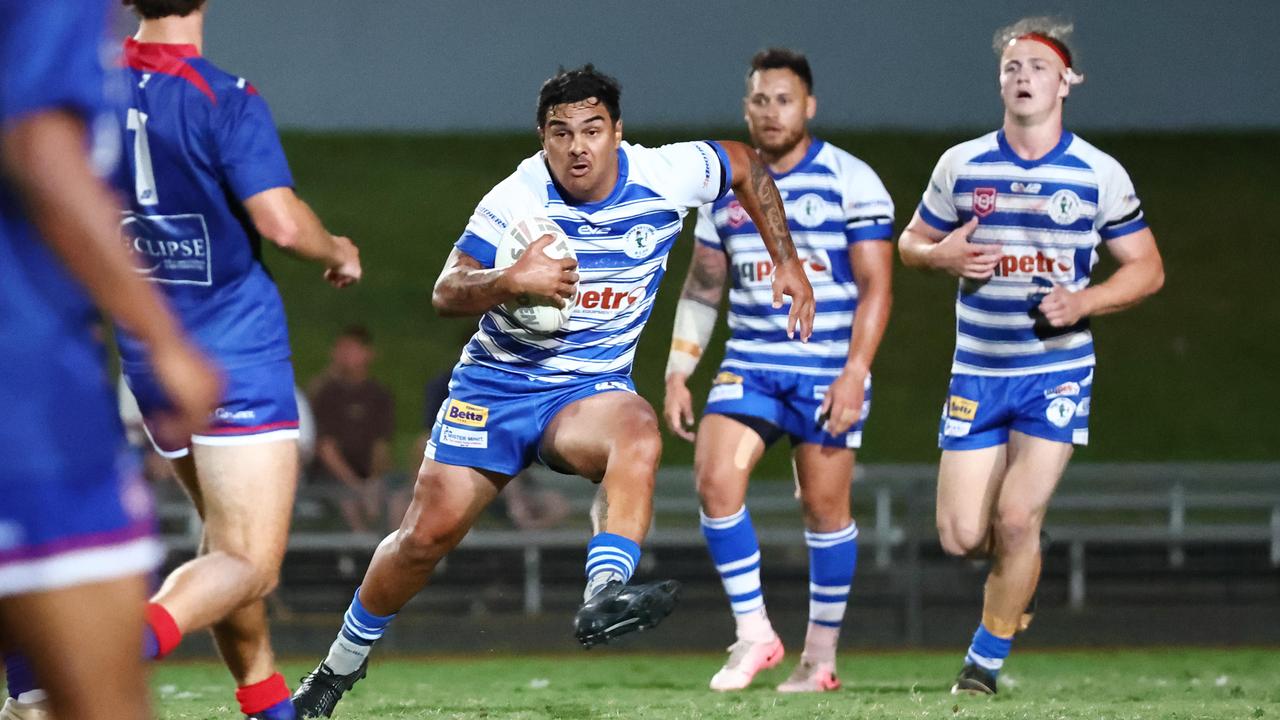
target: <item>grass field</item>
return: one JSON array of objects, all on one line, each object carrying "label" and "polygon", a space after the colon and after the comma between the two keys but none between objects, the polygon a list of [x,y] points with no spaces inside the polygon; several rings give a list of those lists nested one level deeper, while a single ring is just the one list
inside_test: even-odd
[{"label": "grass field", "polygon": [[[757,685],[742,693],[721,695],[704,688],[723,656],[697,655],[655,656],[608,652],[563,656],[388,660],[376,663],[369,676],[340,706],[334,718],[385,720],[405,718],[698,718],[708,720],[832,718],[951,718],[1089,720],[1280,718],[1280,652],[1269,650],[1126,650],[1026,653],[1013,657],[1002,678],[1002,693],[996,698],[955,698],[946,693],[959,660],[957,653],[898,653],[845,656],[841,662],[844,691],[814,696],[782,696],[771,689],[790,670],[790,660],[757,678]],[[158,717],[170,720],[202,720],[235,716],[226,674],[212,663],[163,666],[156,674]],[[286,671],[293,680],[307,668],[287,663]]]},{"label": "grass field", "polygon": [[[1099,319],[1095,325],[1099,361],[1090,446],[1077,456],[1083,461],[1271,459],[1280,443],[1271,400],[1280,396],[1280,374],[1274,370],[1280,302],[1270,270],[1276,235],[1272,218],[1280,207],[1272,182],[1280,152],[1280,134],[1084,134],[1121,161],[1132,175],[1165,256],[1169,279],[1161,294],[1134,310]],[[397,400],[398,448],[402,464],[416,466],[408,451],[421,427],[422,388],[427,379],[456,361],[465,331],[476,322],[438,319],[429,304],[430,287],[478,199],[538,147],[533,133],[462,136],[287,134],[285,142],[301,194],[313,203],[330,228],[360,242],[366,281],[348,293],[330,292],[312,267],[267,252],[268,263],[279,279],[288,309],[299,377],[304,381],[323,367],[333,335],[347,322],[365,322],[373,328],[380,351],[375,373],[392,387]],[[875,365],[875,401],[861,458],[869,462],[935,461],[938,408],[943,399],[954,338],[953,281],[898,269],[894,314]],[[930,171],[944,148],[976,134],[830,133],[821,135],[865,159],[879,172],[897,205],[897,228],[909,219]],[[638,350],[634,375],[642,395],[659,406],[674,308],[691,249],[684,241],[672,252],[668,275]],[[650,144],[700,137],[741,137],[741,129],[633,134],[632,139]],[[759,477],[789,477],[789,459],[780,447],[765,458]],[[719,355],[713,350],[691,385],[700,406]],[[687,443],[669,440],[663,462],[688,466],[693,456]]]}]

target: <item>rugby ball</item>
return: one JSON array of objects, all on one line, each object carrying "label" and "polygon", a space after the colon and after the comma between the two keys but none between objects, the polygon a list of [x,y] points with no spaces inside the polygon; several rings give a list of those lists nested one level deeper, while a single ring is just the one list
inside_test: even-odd
[{"label": "rugby ball", "polygon": [[[554,259],[577,258],[568,238],[556,223],[545,217],[530,217],[511,223],[498,241],[495,258],[494,267],[500,269],[508,267],[516,262],[531,245],[544,235],[551,234],[556,238],[545,249],[545,254]],[[503,304],[504,309],[521,327],[531,332],[544,335],[553,333],[560,329],[570,316],[576,303],[576,297],[567,299],[564,308],[555,307],[553,299],[525,294]]]}]

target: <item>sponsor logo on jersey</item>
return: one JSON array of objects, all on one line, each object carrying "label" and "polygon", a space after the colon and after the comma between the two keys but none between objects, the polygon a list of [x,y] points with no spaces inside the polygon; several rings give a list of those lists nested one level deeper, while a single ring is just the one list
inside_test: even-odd
[{"label": "sponsor logo on jersey", "polygon": [[[735,276],[735,283],[737,287],[745,287],[765,284],[771,282],[775,267],[771,260],[746,260],[735,264],[732,269]],[[830,263],[828,253],[824,250],[814,250],[811,255],[799,257],[804,266],[809,277],[822,276],[830,271]]]},{"label": "sponsor logo on jersey", "polygon": [[1042,188],[1042,184],[1037,182],[1025,183],[1016,181],[1011,184],[1011,190],[1017,193],[1038,194]]},{"label": "sponsor logo on jersey", "polygon": [[1059,428],[1064,428],[1069,424],[1076,413],[1077,407],[1075,401],[1065,397],[1059,397],[1052,400],[1046,408],[1046,416],[1050,423]]},{"label": "sponsor logo on jersey", "polygon": [[461,425],[473,427],[484,427],[487,423],[489,408],[472,404],[455,399],[451,399],[446,409],[445,420]]},{"label": "sponsor logo on jersey", "polygon": [[256,419],[256,412],[253,410],[230,411],[225,408],[219,407],[214,412],[214,416],[218,421],[229,422],[252,420]]},{"label": "sponsor logo on jersey", "polygon": [[471,449],[488,449],[488,431],[469,430],[454,428],[446,425],[441,427],[440,441],[442,444]]},{"label": "sponsor logo on jersey", "polygon": [[122,240],[134,255],[138,273],[157,283],[212,286],[212,268],[208,232],[204,217],[199,214],[159,215],[145,215],[134,213],[124,213],[121,223]]},{"label": "sponsor logo on jersey", "polygon": [[1081,215],[1081,201],[1079,197],[1074,191],[1067,189],[1060,189],[1051,196],[1047,204],[1047,210],[1049,217],[1058,225],[1069,225],[1079,219]]},{"label": "sponsor logo on jersey", "polygon": [[599,227],[588,224],[582,224],[577,229],[577,234],[584,236],[593,236],[608,235],[612,229],[608,226],[599,226]]},{"label": "sponsor logo on jersey", "polygon": [[1055,257],[1038,250],[1034,253],[1007,254],[1001,257],[994,274],[998,277],[1008,277],[1021,276],[1025,277],[1042,276],[1056,277],[1065,280],[1073,279],[1073,266],[1068,256]]},{"label": "sponsor logo on jersey", "polygon": [[717,374],[713,380],[713,385],[725,385],[736,384],[740,385],[744,382],[744,378],[742,376],[726,371],[722,371]]},{"label": "sponsor logo on jersey", "polygon": [[728,223],[731,227],[736,228],[740,227],[750,220],[749,216],[738,200],[734,199],[727,204],[727,217]]},{"label": "sponsor logo on jersey", "polygon": [[1045,399],[1051,399],[1059,397],[1075,396],[1079,395],[1081,389],[1078,383],[1069,381],[1061,384],[1051,389],[1043,391]]},{"label": "sponsor logo on jersey", "polygon": [[943,434],[948,437],[960,437],[967,436],[970,432],[972,423],[967,421],[962,421],[949,418],[945,420]]},{"label": "sponsor logo on jersey", "polygon": [[806,193],[795,200],[787,214],[804,228],[813,228],[819,226],[825,221],[827,215],[825,202],[819,195],[812,193]]},{"label": "sponsor logo on jersey", "polygon": [[986,217],[996,210],[997,189],[993,187],[980,187],[974,189],[972,208],[975,215],[979,217]]},{"label": "sponsor logo on jersey", "polygon": [[948,415],[952,418],[968,421],[974,420],[979,406],[979,402],[959,396],[953,395],[949,397],[948,408]]},{"label": "sponsor logo on jersey", "polygon": [[594,387],[595,390],[600,392],[619,391],[631,392],[631,388],[625,383],[620,381],[603,381],[605,382],[596,383]]},{"label": "sponsor logo on jersey", "polygon": [[580,290],[576,298],[575,312],[590,315],[608,315],[623,311],[643,301],[647,296],[646,286],[606,286],[594,286],[590,289]]},{"label": "sponsor logo on jersey", "polygon": [[647,224],[638,224],[629,229],[623,238],[623,251],[629,257],[635,259],[643,259],[649,257],[656,247],[657,231],[654,226]]}]

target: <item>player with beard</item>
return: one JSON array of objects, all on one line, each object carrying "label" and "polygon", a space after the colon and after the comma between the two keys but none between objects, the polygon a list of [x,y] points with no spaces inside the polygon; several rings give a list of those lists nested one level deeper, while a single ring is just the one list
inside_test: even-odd
[{"label": "player with beard", "polygon": [[817,309],[814,334],[805,348],[785,341],[785,312],[770,303],[772,268],[759,231],[733,192],[698,211],[695,253],[678,307],[666,378],[665,418],[672,432],[692,442],[693,404],[687,381],[711,337],[726,280],[730,283],[728,324],[732,332],[696,435],[695,470],[703,532],[735,617],[737,638],[723,667],[711,678],[710,688],[721,691],[745,689],[759,671],[779,664],[785,650],[766,613],[760,578],[760,550],[745,502],[749,476],[768,446],[785,435],[790,440],[810,559],[810,614],[804,650],[793,674],[777,688],[785,693],[837,690],[836,647],[855,569],[857,528],[851,514],[850,493],[856,455],[870,402],[870,369],[887,323],[891,302],[893,204],[879,178],[865,162],[811,135],[808,128],[817,108],[810,67],[804,55],[787,49],[768,49],[752,57],[743,107],[752,142],[784,197],[790,230],[813,285]]},{"label": "player with beard", "polygon": [[[915,215],[898,242],[905,265],[958,276],[956,343],[950,387],[939,430],[940,462],[937,497],[937,523],[943,549],[957,557],[991,557],[982,617],[952,692],[992,694],[1015,632],[1025,628],[1041,565],[1040,531],[1048,503],[1076,445],[1086,445],[1095,359],[1088,319],[1131,307],[1161,288],[1164,277],[1161,257],[1128,174],[1113,158],[1063,128],[1063,105],[1073,86],[1082,82],[1067,42],[1071,24],[1049,18],[1027,18],[996,32],[994,48],[999,58],[999,89],[1005,109],[1002,129],[950,148],[939,160]],[[1098,245],[1104,243],[1120,266],[1104,282],[1090,285]]]}]

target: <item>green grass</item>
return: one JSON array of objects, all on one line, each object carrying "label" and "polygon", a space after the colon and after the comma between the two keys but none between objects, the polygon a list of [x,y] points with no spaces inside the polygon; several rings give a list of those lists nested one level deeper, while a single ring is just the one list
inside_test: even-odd
[{"label": "green grass", "polygon": [[[1280,168],[1280,134],[1087,134],[1088,138],[1121,161],[1133,177],[1167,261],[1168,282],[1161,294],[1138,308],[1094,322],[1100,366],[1094,396],[1092,445],[1078,454],[1081,460],[1165,460],[1274,459],[1280,438],[1271,400],[1280,396],[1280,377],[1272,362],[1280,353],[1280,294],[1273,292],[1274,221],[1280,202],[1271,180]],[[346,323],[363,321],[374,329],[380,353],[375,373],[391,386],[397,399],[398,449],[403,463],[417,466],[408,451],[421,426],[421,390],[427,378],[453,364],[471,321],[440,320],[429,306],[430,287],[479,198],[538,148],[534,135],[409,136],[288,134],[284,139],[300,190],[334,231],[351,235],[361,246],[366,281],[351,292],[330,292],[315,269],[268,252],[268,261],[281,283],[288,308],[299,377],[305,381],[325,365],[330,338]],[[873,462],[932,461],[953,342],[953,282],[898,268],[894,314],[874,369],[877,392],[861,458]],[[946,147],[976,134],[832,133],[822,135],[865,159],[878,171],[896,202],[898,228],[907,222],[936,159]],[[689,242],[673,250],[667,277],[637,355],[635,375],[641,393],[658,406],[674,308],[689,257]],[[700,137],[739,137],[740,130],[633,135],[648,144]],[[761,465],[761,477],[787,477],[791,473],[785,450],[774,448]],[[701,401],[719,355],[712,351],[693,380],[695,396]],[[664,459],[668,464],[691,465],[691,447],[670,438]]]},{"label": "green grass", "polygon": [[[958,662],[956,653],[848,654],[840,661],[845,690],[816,696],[781,696],[771,689],[790,669],[790,658],[779,668],[762,674],[751,689],[737,694],[715,694],[704,687],[723,657],[698,655],[659,656],[604,652],[577,655],[381,661],[375,664],[368,678],[340,705],[335,717],[375,720],[407,718],[700,718],[704,719],[901,718],[1026,718],[1099,720],[1280,718],[1280,653],[1264,650],[1081,651],[1017,654],[1002,676],[1002,693],[996,698],[955,698],[946,693]],[[234,716],[230,682],[214,664],[163,665],[156,677],[158,717],[170,720],[201,720]],[[287,671],[296,678],[304,668],[289,664]]]}]

